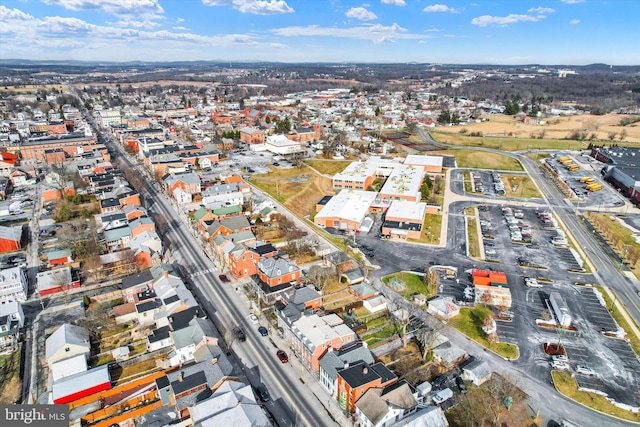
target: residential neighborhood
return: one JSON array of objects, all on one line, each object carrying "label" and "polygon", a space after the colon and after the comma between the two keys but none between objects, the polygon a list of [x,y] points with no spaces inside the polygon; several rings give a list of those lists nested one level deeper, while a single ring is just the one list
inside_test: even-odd
[{"label": "residential neighborhood", "polygon": [[[69,80],[42,83],[34,93],[4,95],[0,101],[0,191],[0,345],[2,366],[26,373],[1,396],[7,402],[69,405],[71,426],[217,426],[231,421],[242,426],[342,425],[357,426],[542,425],[540,420],[583,419],[638,421],[640,401],[637,317],[640,286],[635,274],[640,248],[633,238],[639,231],[636,146],[570,139],[540,147],[533,137],[524,145],[476,129],[493,121],[539,133],[549,121],[590,114],[576,107],[541,99],[534,115],[505,113],[504,99],[473,100],[438,93],[438,87],[463,86],[468,79],[487,78],[488,70],[462,72],[407,91],[342,87],[274,95],[251,94],[238,101],[225,97],[223,84],[183,85],[154,91],[134,83]],[[562,395],[568,403],[556,407],[548,403]],[[596,395],[600,406],[585,404]]]}]

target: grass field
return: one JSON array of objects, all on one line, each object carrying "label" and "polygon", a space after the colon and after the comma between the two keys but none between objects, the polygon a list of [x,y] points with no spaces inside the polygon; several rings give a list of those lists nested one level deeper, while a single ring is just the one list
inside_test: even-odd
[{"label": "grass field", "polygon": [[517,345],[501,342],[492,344],[486,339],[486,335],[482,329],[485,318],[491,314],[491,310],[483,306],[478,306],[474,308],[461,307],[460,311],[460,315],[454,318],[449,320],[449,324],[457,329],[465,335],[487,348],[508,359],[516,359],[519,355],[519,351]]},{"label": "grass field", "polygon": [[559,392],[567,397],[595,410],[624,419],[635,422],[640,422],[640,414],[636,414],[617,407],[612,404],[603,396],[588,392],[578,390],[577,382],[568,372],[552,371],[551,373],[555,387]]},{"label": "grass field", "polygon": [[604,288],[600,286],[596,286],[596,287],[602,295],[605,301],[607,310],[608,310],[612,317],[617,323],[618,325],[626,331],[629,342],[636,354],[640,356],[640,338],[636,335],[631,327],[623,316],[614,304],[610,297],[608,293],[605,292]]},{"label": "grass field", "polygon": [[471,150],[462,150],[454,149],[452,150],[430,152],[430,154],[437,155],[453,155],[456,159],[457,164],[459,168],[472,168],[503,171],[523,171],[522,165],[514,158],[504,155],[496,153]]},{"label": "grass field", "polygon": [[478,232],[478,228],[476,208],[474,207],[466,207],[465,210],[465,214],[467,217],[467,239],[469,247],[469,256],[473,258],[479,258],[480,254]]},{"label": "grass field", "polygon": [[[504,184],[505,190],[506,192],[505,197],[534,198],[542,198],[532,179],[529,176],[519,175],[501,174],[501,179]],[[516,191],[512,191],[514,186],[517,186]]]},{"label": "grass field", "polygon": [[288,208],[300,217],[311,215],[315,210],[316,203],[324,196],[330,194],[331,179],[327,177],[319,175],[306,166],[301,168],[283,169],[274,168],[267,174],[255,175],[250,181],[252,184],[269,194]]},{"label": "grass field", "polygon": [[35,94],[39,91],[45,90],[48,94],[54,89],[63,94],[66,90],[66,87],[63,85],[24,85],[16,86],[6,85],[4,86],[0,86],[0,90],[7,91],[11,93],[20,94]]},{"label": "grass field", "polygon": [[395,278],[403,282],[406,287],[405,291],[399,293],[403,295],[405,298],[409,299],[416,294],[424,294],[429,299],[435,297],[436,293],[435,286],[426,284],[423,277],[415,274],[403,272],[399,272],[382,278],[383,283],[388,286],[389,282]]},{"label": "grass field", "polygon": [[[620,144],[620,135],[625,131],[624,143],[640,143],[640,126],[633,124],[624,127],[620,126],[621,119],[628,116],[616,114],[602,115],[598,116],[589,114],[545,119],[545,125],[519,123],[514,120],[513,116],[496,114],[485,116],[488,121],[461,126],[439,127],[436,133],[460,136],[459,132],[464,128],[468,133],[479,132],[486,136],[471,138],[475,140],[485,140],[484,146],[491,146],[503,139],[502,150],[526,150],[528,146],[545,149],[566,148],[570,144],[572,148],[579,148],[583,144],[578,141],[566,140],[570,133],[577,131],[588,131],[589,135],[594,134],[597,140],[610,142],[609,137],[612,132],[616,134],[615,142]],[[438,138],[434,138],[439,141],[446,142]],[[542,135],[544,139],[537,139]]]},{"label": "grass field", "polygon": [[442,216],[438,214],[426,214],[421,234],[420,239],[406,239],[409,241],[416,241],[422,243],[427,243],[438,244],[440,240],[440,236],[442,224]]},{"label": "grass field", "polygon": [[341,172],[352,162],[347,160],[306,160],[305,163],[316,170],[320,173],[330,175],[335,175],[336,173]]}]

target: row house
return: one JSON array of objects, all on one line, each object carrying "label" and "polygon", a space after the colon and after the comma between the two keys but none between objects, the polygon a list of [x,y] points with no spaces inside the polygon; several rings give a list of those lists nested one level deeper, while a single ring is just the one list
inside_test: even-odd
[{"label": "row house", "polygon": [[171,193],[178,188],[190,194],[198,194],[202,191],[201,187],[201,183],[200,176],[195,173],[186,173],[180,174],[170,175],[165,178],[164,183],[165,190],[170,193]]},{"label": "row house", "polygon": [[0,351],[17,344],[20,330],[24,326],[25,316],[21,305],[17,300],[0,304]]},{"label": "row house", "polygon": [[339,316],[332,314],[321,316],[316,314],[306,315],[303,314],[299,319],[293,322],[289,328],[284,328],[285,340],[289,342],[290,347],[303,365],[308,369],[314,371],[318,371],[320,366],[319,363],[323,356],[331,349],[335,351],[353,344],[357,338],[355,332],[348,327]]},{"label": "row house", "polygon": [[361,397],[369,390],[373,388],[383,388],[395,383],[398,381],[398,377],[382,363],[369,364],[365,362],[362,362],[338,371],[337,388],[337,399],[341,409],[350,415],[356,413],[356,404]]},{"label": "row house", "polygon": [[177,155],[173,153],[163,154],[154,155],[149,157],[149,167],[154,176],[161,177],[167,174],[177,174],[186,172],[185,164],[182,161]]},{"label": "row house", "polygon": [[14,267],[3,270],[0,270],[0,304],[14,301],[19,302],[26,302],[28,293],[28,282],[24,267],[20,267]]},{"label": "row house", "polygon": [[229,268],[229,272],[237,278],[248,277],[258,274],[258,263],[264,258],[270,258],[276,256],[278,251],[272,244],[254,244],[252,245],[239,245],[229,254],[227,266]]},{"label": "row house", "polygon": [[219,235],[230,235],[236,233],[248,231],[252,231],[252,227],[248,219],[244,216],[235,216],[218,221],[214,221],[206,228],[205,235],[206,239],[210,240]]},{"label": "row house", "polygon": [[245,144],[251,145],[256,144],[265,144],[265,132],[262,128],[245,127],[240,129],[240,141]]},{"label": "row house", "polygon": [[300,268],[296,265],[295,261],[283,257],[277,256],[276,257],[262,258],[257,265],[257,275],[260,280],[270,288],[273,288],[286,283],[299,282],[301,273]]},{"label": "row house", "polygon": [[70,153],[77,153],[80,147],[84,151],[91,151],[95,148],[106,149],[103,144],[98,144],[95,135],[87,135],[83,132],[73,134],[59,135],[57,137],[45,138],[36,140],[32,139],[27,142],[20,144],[19,148],[21,160],[36,160],[41,162],[45,162],[45,151],[49,150],[60,149],[64,150],[68,149]]}]

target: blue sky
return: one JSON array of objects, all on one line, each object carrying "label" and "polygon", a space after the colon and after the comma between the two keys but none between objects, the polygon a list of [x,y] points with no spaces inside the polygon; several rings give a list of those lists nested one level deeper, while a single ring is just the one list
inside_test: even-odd
[{"label": "blue sky", "polygon": [[397,62],[507,64],[564,64],[581,65],[599,62],[616,65],[640,65],[640,0],[558,0],[554,1],[498,0],[447,1],[443,0],[372,0],[361,2],[349,0],[0,0],[0,58],[112,61],[163,61],[196,60],[309,62]]}]

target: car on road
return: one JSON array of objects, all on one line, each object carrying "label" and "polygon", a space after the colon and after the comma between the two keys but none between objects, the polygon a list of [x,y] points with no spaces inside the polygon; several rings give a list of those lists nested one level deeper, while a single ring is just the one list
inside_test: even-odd
[{"label": "car on road", "polygon": [[246,340],[246,336],[243,330],[239,327],[235,327],[234,329],[233,327],[233,332],[238,340],[241,342],[247,341]]},{"label": "car on road", "polygon": [[265,385],[264,384],[260,384],[260,385],[256,387],[256,392],[258,396],[262,402],[268,402],[270,399],[270,395]]},{"label": "car on road", "polygon": [[278,350],[276,353],[276,354],[279,359],[283,364],[288,362],[288,357],[286,353],[282,350]]},{"label": "car on road", "polygon": [[258,331],[262,336],[266,336],[268,335],[268,331],[266,327],[262,326],[260,326],[258,327]]},{"label": "car on road", "polygon": [[230,281],[228,277],[224,274],[221,274],[218,276],[221,282],[226,283],[230,283]]}]

